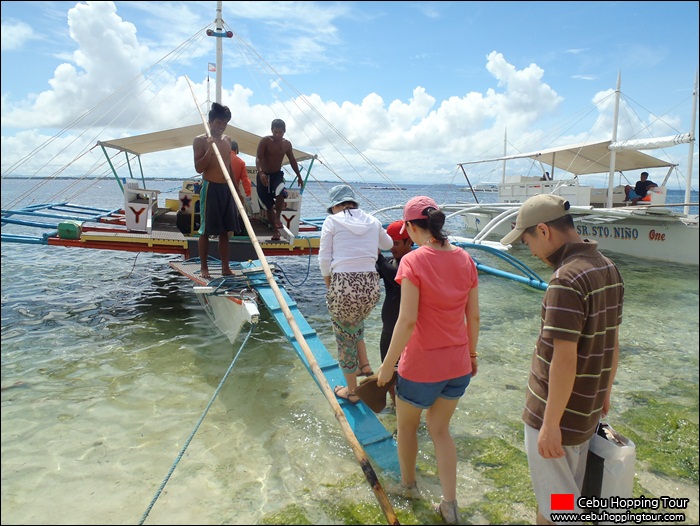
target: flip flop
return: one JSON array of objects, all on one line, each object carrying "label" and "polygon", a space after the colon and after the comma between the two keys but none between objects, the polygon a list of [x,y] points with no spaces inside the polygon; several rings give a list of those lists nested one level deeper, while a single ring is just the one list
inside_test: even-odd
[{"label": "flip flop", "polygon": [[[358,403],[360,399],[358,395],[354,393],[349,393],[348,388],[345,386],[339,385],[334,388],[334,393],[336,397],[342,400],[345,400],[350,403],[354,405]],[[342,396],[341,391],[345,389],[346,396]]]},{"label": "flip flop", "polygon": [[[357,373],[357,376],[368,377],[369,377],[375,374],[374,373],[371,368],[371,365],[368,363],[359,367],[359,373]],[[369,371],[366,371],[366,368],[369,368]]]}]

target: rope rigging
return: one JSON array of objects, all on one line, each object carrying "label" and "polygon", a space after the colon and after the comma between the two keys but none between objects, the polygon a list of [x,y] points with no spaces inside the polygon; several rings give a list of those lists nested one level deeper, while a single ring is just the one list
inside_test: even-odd
[{"label": "rope rigging", "polygon": [[180,461],[193,439],[213,403],[217,397],[230,373],[231,373],[236,362],[257,324],[251,324],[249,331],[215,391],[211,399],[207,405],[191,433],[177,457],[147,508],[138,524],[143,524],[155,504]]}]

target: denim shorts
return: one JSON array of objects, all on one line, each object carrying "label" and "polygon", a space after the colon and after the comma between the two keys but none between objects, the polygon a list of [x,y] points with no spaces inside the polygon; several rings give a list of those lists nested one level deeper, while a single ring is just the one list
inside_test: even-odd
[{"label": "denim shorts", "polygon": [[438,382],[414,382],[406,379],[398,375],[396,387],[396,395],[402,400],[416,407],[423,409],[427,409],[432,406],[439,397],[451,400],[458,399],[464,395],[465,391],[471,380],[471,373],[460,377]]}]

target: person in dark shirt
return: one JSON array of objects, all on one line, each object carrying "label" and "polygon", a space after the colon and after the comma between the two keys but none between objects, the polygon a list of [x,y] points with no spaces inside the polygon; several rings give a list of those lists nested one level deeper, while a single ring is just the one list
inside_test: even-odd
[{"label": "person in dark shirt", "polygon": [[[387,227],[387,232],[393,241],[393,246],[390,250],[393,257],[389,258],[380,253],[377,260],[376,268],[384,283],[385,289],[385,297],[382,307],[381,316],[383,325],[380,340],[380,354],[383,361],[387,353],[399,312],[401,295],[401,286],[395,280],[399,263],[402,257],[411,251],[413,243],[405,229],[402,234],[403,220],[396,220]],[[389,389],[392,400],[394,402],[394,386]]]},{"label": "person in dark shirt", "polygon": [[636,183],[635,187],[635,191],[641,198],[645,198],[650,188],[658,187],[658,185],[652,181],[648,179],[649,175],[647,171],[640,173],[640,180]]},{"label": "person in dark shirt", "polygon": [[648,191],[652,188],[658,187],[658,185],[652,181],[648,180],[649,174],[645,171],[640,174],[640,179],[635,185],[634,189],[630,190],[627,194],[627,200],[631,201],[633,205],[636,205],[639,201],[644,199],[647,195]]}]

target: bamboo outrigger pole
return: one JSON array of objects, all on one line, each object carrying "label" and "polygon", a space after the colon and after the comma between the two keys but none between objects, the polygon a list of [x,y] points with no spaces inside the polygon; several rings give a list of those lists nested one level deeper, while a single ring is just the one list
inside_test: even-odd
[{"label": "bamboo outrigger pole", "polygon": [[[263,269],[268,282],[280,305],[282,311],[293,332],[324,395],[331,406],[344,434],[372,489],[389,524],[400,525],[392,506],[365,452],[349,424],[345,415],[302,334],[273,276],[263,251],[258,241],[244,207],[234,186],[216,143],[212,141],[212,146],[239,212]],[[191,91],[194,101],[202,120],[207,136],[211,136],[209,125],[199,105],[190,79],[185,76]]]}]

